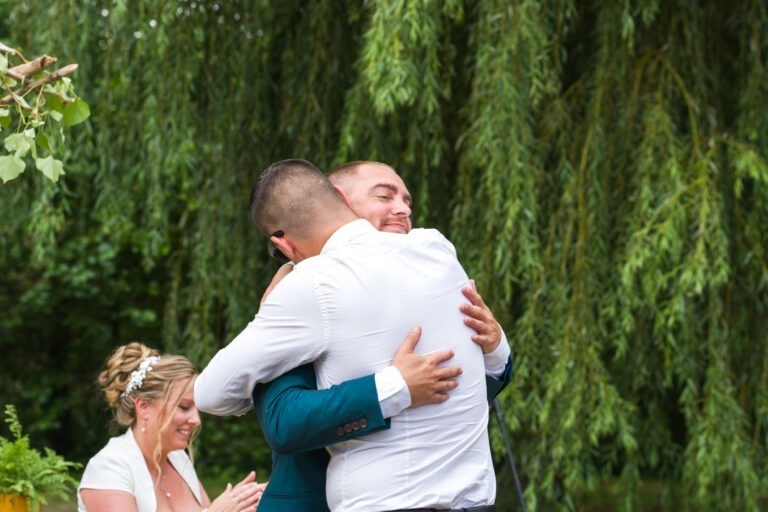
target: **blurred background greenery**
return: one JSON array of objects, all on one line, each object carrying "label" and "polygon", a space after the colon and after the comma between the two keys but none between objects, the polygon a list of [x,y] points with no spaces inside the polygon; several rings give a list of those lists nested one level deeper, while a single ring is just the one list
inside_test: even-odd
[{"label": "blurred background greenery", "polygon": [[[0,187],[0,404],[15,403],[34,444],[50,446],[71,459],[84,462],[114,433],[94,379],[112,348],[133,339],[188,356],[202,366],[250,320],[275,267],[247,216],[247,200],[255,176],[272,161],[297,155],[326,168],[346,160],[375,159],[390,163],[403,175],[415,197],[415,224],[443,229],[508,334],[517,365],[516,376],[501,398],[530,510],[585,510],[608,498],[614,510],[760,510],[767,494],[768,398],[768,167],[766,156],[768,129],[768,9],[761,0],[660,1],[490,0],[477,1],[331,0],[0,0],[0,40],[29,56],[46,53],[80,65],[73,79],[92,116],[69,132],[62,156],[67,173],[55,183],[30,170]],[[199,471],[213,483],[254,468],[263,480],[269,473],[269,454],[253,415],[237,419],[205,417],[197,453]],[[490,429],[499,468],[499,501],[514,510],[514,491],[498,429]]]}]

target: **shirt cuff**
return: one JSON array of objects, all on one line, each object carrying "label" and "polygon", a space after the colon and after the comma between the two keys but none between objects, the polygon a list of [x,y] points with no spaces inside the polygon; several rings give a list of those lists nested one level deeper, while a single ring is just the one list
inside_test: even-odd
[{"label": "shirt cuff", "polygon": [[383,417],[388,418],[397,415],[411,405],[411,398],[407,384],[397,368],[393,366],[389,366],[375,373],[375,382],[379,403]]},{"label": "shirt cuff", "polygon": [[486,375],[497,378],[502,375],[506,367],[507,362],[510,356],[511,352],[506,336],[502,329],[502,335],[501,340],[497,348],[490,353],[484,355],[484,359],[486,371]]}]

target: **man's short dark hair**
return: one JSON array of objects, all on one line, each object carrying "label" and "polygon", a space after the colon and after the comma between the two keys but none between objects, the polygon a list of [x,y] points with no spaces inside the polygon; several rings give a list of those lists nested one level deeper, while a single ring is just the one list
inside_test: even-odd
[{"label": "man's short dark hair", "polygon": [[259,230],[268,237],[279,230],[300,237],[305,236],[315,223],[323,219],[323,214],[333,207],[341,205],[346,206],[327,176],[315,165],[304,159],[292,158],[275,162],[263,171],[251,193],[250,208],[252,220]]}]

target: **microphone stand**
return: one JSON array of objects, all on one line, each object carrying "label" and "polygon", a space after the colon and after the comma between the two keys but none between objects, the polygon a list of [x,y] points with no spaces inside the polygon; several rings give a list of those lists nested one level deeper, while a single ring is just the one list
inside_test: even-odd
[{"label": "microphone stand", "polygon": [[527,511],[521,486],[515,464],[508,435],[502,413],[500,403],[497,398],[494,398],[491,407],[496,413],[496,417],[499,423],[500,428],[505,445],[510,466],[513,476],[520,501],[521,509],[523,512]]}]

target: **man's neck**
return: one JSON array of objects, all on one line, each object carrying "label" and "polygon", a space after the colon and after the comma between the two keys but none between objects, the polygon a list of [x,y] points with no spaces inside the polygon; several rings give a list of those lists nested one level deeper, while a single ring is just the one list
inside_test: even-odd
[{"label": "man's neck", "polygon": [[313,236],[305,240],[299,242],[295,242],[294,246],[297,250],[297,254],[294,259],[294,263],[299,263],[304,260],[320,254],[331,236],[343,227],[355,221],[360,219],[350,211],[350,215],[345,215],[341,218],[334,221],[330,222],[321,229]]}]

